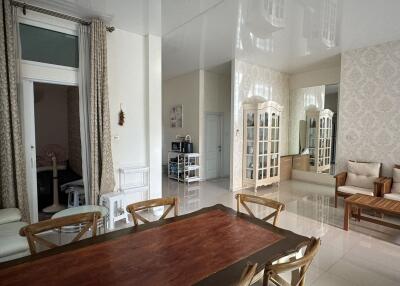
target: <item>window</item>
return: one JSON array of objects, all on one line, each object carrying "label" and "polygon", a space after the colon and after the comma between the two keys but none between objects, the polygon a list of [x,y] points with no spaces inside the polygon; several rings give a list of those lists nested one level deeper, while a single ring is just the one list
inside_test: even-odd
[{"label": "window", "polygon": [[21,56],[23,60],[33,61],[64,66],[78,68],[79,64],[79,60],[78,37],[76,36],[50,30],[29,25],[23,24],[21,22],[20,27],[21,49]]}]

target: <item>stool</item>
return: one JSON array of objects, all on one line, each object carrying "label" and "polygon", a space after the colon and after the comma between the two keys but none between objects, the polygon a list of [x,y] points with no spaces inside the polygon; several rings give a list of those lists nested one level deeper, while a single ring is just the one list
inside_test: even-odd
[{"label": "stool", "polygon": [[102,195],[100,199],[100,205],[102,205],[108,208],[109,210],[109,228],[110,230],[115,228],[115,222],[121,220],[125,219],[125,223],[129,223],[128,216],[128,215],[125,209],[125,205],[124,201],[125,197],[123,193],[117,192],[110,192],[112,193],[107,193]]},{"label": "stool", "polygon": [[85,195],[84,188],[79,186],[69,186],[65,191],[66,194],[68,194],[68,208],[77,207],[83,205],[85,205]]}]

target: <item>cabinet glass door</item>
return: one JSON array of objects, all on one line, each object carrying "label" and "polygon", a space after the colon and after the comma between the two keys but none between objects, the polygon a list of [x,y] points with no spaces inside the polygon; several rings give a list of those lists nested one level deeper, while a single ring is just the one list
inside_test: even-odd
[{"label": "cabinet glass door", "polygon": [[280,116],[277,114],[273,112],[271,115],[271,138],[270,142],[271,150],[270,154],[271,154],[269,159],[270,161],[270,165],[269,176],[272,177],[278,176],[279,162],[279,134],[280,120]]},{"label": "cabinet glass door", "polygon": [[268,135],[269,137],[268,130],[269,119],[268,116],[268,112],[261,111],[258,115],[259,132],[258,137],[259,135],[258,157],[258,179],[261,180],[267,178],[267,166],[268,160],[267,162],[268,146]]},{"label": "cabinet glass door", "polygon": [[315,151],[318,146],[319,142],[317,142],[318,137],[317,132],[317,120],[313,117],[309,117],[307,122],[308,126],[308,145],[310,156],[310,166],[315,166],[315,158],[317,155]]},{"label": "cabinet glass door", "polygon": [[246,167],[246,178],[249,179],[253,179],[254,177],[254,169],[255,137],[255,112],[253,111],[250,111],[246,112],[246,126],[245,124],[246,132],[246,142],[245,147]]}]

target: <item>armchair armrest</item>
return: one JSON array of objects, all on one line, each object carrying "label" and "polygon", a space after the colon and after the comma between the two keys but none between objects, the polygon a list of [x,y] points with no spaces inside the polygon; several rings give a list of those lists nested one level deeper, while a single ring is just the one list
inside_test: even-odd
[{"label": "armchair armrest", "polygon": [[336,179],[336,191],[338,187],[343,186],[344,186],[347,178],[347,172],[342,172],[337,174],[333,177]]},{"label": "armchair armrest", "polygon": [[379,177],[374,183],[375,186],[374,191],[375,191],[377,196],[384,197],[384,195],[391,192],[392,182],[392,178],[386,177]]}]

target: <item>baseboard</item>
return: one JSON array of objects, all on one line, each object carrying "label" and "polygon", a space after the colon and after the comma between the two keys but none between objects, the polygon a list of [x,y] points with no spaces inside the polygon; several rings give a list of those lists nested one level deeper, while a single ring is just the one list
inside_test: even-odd
[{"label": "baseboard", "polygon": [[313,183],[323,185],[331,186],[335,186],[335,180],[333,176],[329,174],[319,173],[297,170],[292,170],[292,180],[296,180]]}]

